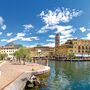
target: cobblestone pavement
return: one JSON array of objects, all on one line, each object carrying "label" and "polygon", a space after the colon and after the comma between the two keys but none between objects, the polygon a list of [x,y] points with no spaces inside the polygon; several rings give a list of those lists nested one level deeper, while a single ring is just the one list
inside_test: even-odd
[{"label": "cobblestone pavement", "polygon": [[26,71],[32,71],[32,69],[36,71],[37,70],[45,69],[44,68],[44,66],[36,64],[32,64],[34,63],[30,64],[22,65],[13,64],[7,61],[8,62],[6,62],[1,66],[0,67],[0,73],[1,71],[0,80],[0,90],[3,90],[1,89],[7,86],[12,82],[17,79],[20,75]]}]

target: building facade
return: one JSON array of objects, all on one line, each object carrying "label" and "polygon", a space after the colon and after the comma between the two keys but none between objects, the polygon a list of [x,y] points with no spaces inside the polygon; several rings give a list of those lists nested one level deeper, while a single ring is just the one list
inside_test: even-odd
[{"label": "building facade", "polygon": [[[89,54],[90,52],[90,40],[86,40],[78,39],[74,39],[72,40],[68,40],[65,44],[73,46],[72,47],[72,52],[76,54]],[[71,43],[68,43],[69,42]]]},{"label": "building facade", "polygon": [[67,55],[69,53],[73,53],[77,56],[82,55],[90,55],[90,40],[77,39],[73,39],[71,40],[67,40],[65,43],[58,47],[57,52],[58,55]]},{"label": "building facade", "polygon": [[7,58],[10,59],[14,59],[15,58],[13,54],[14,54],[14,52],[18,50],[18,47],[14,46],[3,46],[1,47],[0,48],[0,52],[3,53],[7,54]]},{"label": "building facade", "polygon": [[54,55],[55,49],[53,47],[43,46],[38,46],[30,48],[30,50],[32,54],[31,56],[34,57],[40,57],[38,56],[43,57],[48,57]]}]

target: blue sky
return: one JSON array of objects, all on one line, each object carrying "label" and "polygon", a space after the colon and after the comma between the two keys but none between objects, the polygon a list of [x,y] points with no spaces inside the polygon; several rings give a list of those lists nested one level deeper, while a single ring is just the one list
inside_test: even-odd
[{"label": "blue sky", "polygon": [[86,39],[90,39],[90,0],[0,0],[0,45],[4,45],[9,42],[14,41],[17,43],[22,44],[26,46],[34,46],[40,44],[40,45],[49,46],[54,46],[54,38],[56,33],[60,33],[60,42],[61,44],[65,42],[66,40],[76,38]]}]

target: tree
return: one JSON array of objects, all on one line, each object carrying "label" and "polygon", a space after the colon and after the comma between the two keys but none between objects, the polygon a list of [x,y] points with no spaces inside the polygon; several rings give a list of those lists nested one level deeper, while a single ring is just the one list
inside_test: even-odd
[{"label": "tree", "polygon": [[18,61],[19,59],[19,63],[21,59],[22,60],[24,65],[26,63],[24,62],[31,59],[30,54],[30,50],[27,48],[23,47],[22,46],[19,50],[14,53],[14,55],[17,59]]},{"label": "tree", "polygon": [[90,50],[87,51],[88,55],[90,54]]},{"label": "tree", "polygon": [[0,60],[4,60],[7,56],[7,54],[5,53],[0,53]]},{"label": "tree", "polygon": [[20,51],[16,51],[14,54],[14,55],[19,62],[20,63],[21,54]]},{"label": "tree", "polygon": [[75,57],[74,53],[68,53],[67,56],[68,60],[69,58],[70,60],[75,58]]}]

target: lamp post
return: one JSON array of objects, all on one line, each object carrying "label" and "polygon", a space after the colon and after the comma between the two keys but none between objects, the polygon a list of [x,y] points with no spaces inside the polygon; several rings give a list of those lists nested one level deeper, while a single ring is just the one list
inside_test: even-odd
[{"label": "lamp post", "polygon": [[40,59],[41,49],[38,49],[38,55],[40,61]]}]

